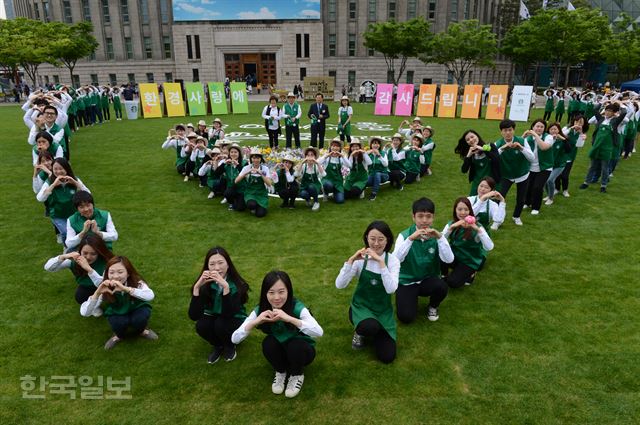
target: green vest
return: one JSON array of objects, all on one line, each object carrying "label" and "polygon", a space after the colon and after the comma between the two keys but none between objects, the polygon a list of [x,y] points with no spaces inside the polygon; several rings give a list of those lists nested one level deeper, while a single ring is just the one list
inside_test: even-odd
[{"label": "green vest", "polygon": [[[554,161],[554,156],[553,147],[543,151],[540,148],[536,146],[536,142],[533,136],[528,136],[526,140],[530,147],[533,152],[537,152],[538,160],[540,171],[548,170],[553,167]],[[544,140],[548,134],[544,133],[540,138]]]},{"label": "green vest", "polygon": [[342,164],[341,159],[338,163],[334,163],[329,160],[325,169],[326,174],[323,180],[332,183],[334,187],[337,192],[344,192],[344,181],[342,173]]},{"label": "green vest", "polygon": [[[228,187],[235,187],[238,192],[243,193],[246,183],[244,179],[236,184],[235,180],[238,176],[240,172],[237,167],[234,166],[229,163],[224,164],[225,170],[225,177],[228,183]],[[243,160],[239,167],[243,167],[246,165],[246,161]]]},{"label": "green vest", "polygon": [[47,200],[47,204],[49,209],[49,216],[52,218],[67,219],[76,212],[72,202],[72,199],[77,190],[76,187],[70,184],[63,184],[54,188]]},{"label": "green vest", "polygon": [[151,307],[149,302],[141,300],[126,293],[122,292],[115,292],[115,300],[113,303],[109,303],[104,311],[104,315],[108,317],[114,315],[125,315],[141,307],[146,306]]},{"label": "green vest", "polygon": [[558,102],[555,109],[556,114],[563,115],[565,111],[565,103],[564,99],[562,99],[558,101]]},{"label": "green vest", "polygon": [[189,156],[182,157],[181,155],[181,151],[183,146],[180,146],[177,139],[176,140],[176,161],[175,163],[176,167],[183,165],[189,160]]},{"label": "green vest", "polygon": [[[287,101],[284,106],[284,113],[290,117],[296,117],[300,108],[297,102],[295,102],[291,106]],[[291,118],[286,118],[285,121],[285,125],[288,127],[297,127],[298,124],[293,122]]]},{"label": "green vest", "polygon": [[[477,213],[474,213],[477,220],[485,229],[489,235],[490,227],[490,203],[495,201],[487,200],[486,205],[484,210]],[[471,200],[472,205],[479,199],[479,195],[475,195],[471,197],[470,202]]]},{"label": "green vest", "polygon": [[471,158],[473,166],[474,172],[474,176],[472,182],[471,191],[471,195],[475,195],[477,192],[477,188],[482,179],[488,176],[494,177],[492,171],[491,161],[486,154],[479,158],[478,159],[474,153]]},{"label": "green vest", "polygon": [[85,101],[85,97],[79,97],[75,100],[76,104],[76,110],[79,111],[84,111],[86,108]]},{"label": "green vest", "polygon": [[344,185],[344,189],[348,191],[355,187],[361,190],[365,189],[368,179],[369,174],[363,162],[359,162],[354,159],[352,167],[349,173],[346,177]]},{"label": "green vest", "polygon": [[565,166],[567,161],[566,162],[565,146],[565,142],[559,138],[555,140],[553,145],[551,149],[554,151],[553,154],[554,161],[553,168],[561,168]]},{"label": "green vest", "polygon": [[429,138],[424,141],[423,146],[428,144],[430,143],[434,143],[434,147],[433,148],[423,152],[423,154],[425,161],[425,165],[427,166],[431,165],[433,152],[435,148],[435,144],[431,138]]},{"label": "green vest", "polygon": [[258,205],[264,208],[268,208],[268,191],[265,185],[264,181],[262,177],[249,174],[249,176],[244,179],[246,183],[244,190],[244,199],[246,203],[252,200],[256,201]]},{"label": "green vest", "polygon": [[422,153],[411,149],[406,151],[405,152],[405,161],[404,165],[406,170],[406,172],[410,173],[419,174],[421,169],[420,156],[421,158]]},{"label": "green vest", "polygon": [[307,164],[304,164],[301,169],[301,181],[300,186],[301,190],[305,190],[307,187],[311,186],[315,187],[318,193],[321,193],[322,189],[321,182],[320,183],[317,167],[314,163],[313,169],[313,173],[309,173],[304,171],[308,170]]},{"label": "green vest", "polygon": [[[222,306],[223,290],[217,283],[213,282],[210,284],[211,302],[211,306],[204,309],[204,315],[218,315],[222,314]],[[242,303],[239,310],[239,311],[234,314],[234,318],[241,319],[243,320],[247,317],[245,307]],[[226,279],[229,285],[230,291],[228,295],[233,296],[238,293],[237,287],[235,283],[227,277]]]},{"label": "green vest", "polygon": [[563,150],[563,155],[565,162],[571,162],[575,160],[577,155],[577,150],[578,150],[577,146],[576,146],[580,136],[580,133],[576,132],[575,130],[571,129],[567,138],[571,146],[570,152],[564,152]]},{"label": "green vest", "polygon": [[[108,219],[108,211],[98,209],[94,207],[94,215],[89,219],[95,220],[100,231],[105,232]],[[82,231],[84,224],[88,219],[84,217],[77,211],[69,217],[69,223],[76,233],[80,233]],[[105,241],[106,246],[112,251],[112,242]],[[91,234],[93,233],[90,229],[87,234]]]},{"label": "green vest", "polygon": [[[388,163],[388,167],[390,171],[397,170],[401,170],[399,171],[405,172],[405,160],[398,161],[394,161],[392,152],[394,148],[390,148],[387,152]],[[403,149],[399,148],[395,151],[398,153]]]},{"label": "green vest", "polygon": [[[449,242],[456,261],[460,263],[464,264],[477,271],[480,267],[486,255],[486,253],[482,246],[482,243],[475,240],[478,233],[473,229],[470,239],[466,241],[463,237],[466,229],[461,228],[455,228],[449,236]],[[450,220],[449,225],[454,224]]]},{"label": "green vest", "polygon": [[[399,278],[399,285],[408,285],[418,283],[428,277],[436,277],[440,276],[440,263],[437,239],[433,238],[423,240],[414,240],[407,255],[401,264]],[[416,230],[415,222],[410,228],[404,230],[401,234],[406,241]]]},{"label": "green vest", "polygon": [[[78,285],[85,287],[90,288],[96,289],[97,288],[91,279],[88,275],[89,274],[77,275],[74,273],[75,279]],[[90,265],[98,274],[103,275],[106,268],[106,261],[102,256],[98,256],[94,263]],[[72,271],[75,269],[76,263],[72,260]]]},{"label": "green vest", "polygon": [[610,124],[599,124],[594,142],[588,154],[591,159],[596,160],[609,160],[614,157],[613,140],[614,135],[613,130]]},{"label": "green vest", "polygon": [[[267,323],[259,327],[267,334],[272,335],[282,344],[292,339],[303,339],[313,346],[315,345],[315,340],[311,337],[305,334],[293,325],[287,324],[281,321],[273,323]],[[301,312],[306,307],[303,303],[296,299],[294,300],[293,310],[291,316],[300,319]],[[254,309],[256,315],[260,315],[259,306]]]},{"label": "green vest", "polygon": [[101,107],[106,109],[107,108],[109,107],[109,99],[107,94],[105,93],[103,93],[100,98]]},{"label": "green vest", "polygon": [[379,173],[383,173],[387,174],[389,171],[387,167],[383,166],[380,160],[381,157],[385,153],[381,153],[381,156],[378,156],[373,154],[374,153],[370,153],[368,154],[370,158],[372,163],[369,167],[369,175],[372,175],[379,172]]},{"label": "green vest", "polygon": [[580,107],[580,101],[573,98],[571,98],[569,102],[568,109],[568,113],[571,114],[574,112],[578,111]]},{"label": "green vest", "polygon": [[[530,169],[530,164],[520,150],[514,149],[506,149],[500,155],[500,166],[501,176],[507,179],[514,180],[527,174]],[[524,146],[524,141],[521,137],[515,136],[513,141],[518,143]],[[496,142],[496,147],[499,148],[506,144],[503,138]]]},{"label": "green vest", "polygon": [[[52,156],[55,160],[57,151],[60,146],[57,142],[52,142],[47,150]],[[32,149],[35,154],[38,155],[39,151],[38,150],[37,145],[34,145]]]}]

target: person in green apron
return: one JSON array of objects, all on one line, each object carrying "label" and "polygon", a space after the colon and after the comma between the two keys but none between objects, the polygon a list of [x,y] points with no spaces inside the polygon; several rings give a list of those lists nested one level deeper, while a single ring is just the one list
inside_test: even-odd
[{"label": "person in green apron", "polygon": [[109,91],[108,87],[103,87],[103,90],[100,96],[100,106],[102,114],[104,121],[110,120],[110,110],[109,95]]},{"label": "person in green apron", "polygon": [[354,327],[354,334],[352,340],[352,348],[357,350],[364,347],[366,340],[370,340],[374,347],[377,359],[386,364],[391,363],[396,357],[397,326],[395,320],[391,298],[393,293],[397,291],[400,268],[400,261],[390,252],[393,244],[393,235],[389,225],[382,221],[375,221],[369,224],[363,235],[364,248],[358,249],[344,264],[335,282],[336,288],[341,289],[346,288],[353,279],[357,278],[358,282],[352,298],[349,310],[349,319]]},{"label": "person in green apron", "polygon": [[469,196],[473,196],[477,195],[477,188],[480,182],[484,177],[489,176],[496,181],[500,181],[500,156],[497,147],[492,143],[486,144],[475,130],[466,130],[458,141],[457,145],[454,151],[463,161],[461,168],[462,173],[468,173],[468,179],[471,184]]},{"label": "person in green apron", "polygon": [[87,317],[95,314],[102,304],[104,313],[114,334],[104,345],[105,350],[109,350],[126,337],[128,329],[132,328],[134,334],[149,340],[157,340],[158,336],[155,332],[147,327],[151,313],[150,301],[154,300],[155,294],[143,280],[128,258],[123,256],[114,256],[107,262],[104,274],[105,278],[92,296],[87,299],[81,306],[80,311],[82,316]]},{"label": "person in green apron", "polygon": [[187,164],[189,157],[182,153],[187,142],[186,131],[184,124],[177,124],[174,129],[169,130],[168,137],[162,145],[162,149],[168,149],[173,148],[176,152],[176,159],[175,164],[177,172],[185,176]]},{"label": "person in green apron", "polygon": [[[65,269],[70,269],[74,276],[77,284],[75,295],[75,299],[78,304],[82,304],[92,295],[93,295],[103,279],[102,277],[106,268],[106,263],[114,256],[102,239],[94,234],[88,234],[83,238],[75,251],[50,258],[46,263],[44,267],[45,271],[54,272]],[[102,312],[96,309],[95,314],[99,316]]]},{"label": "person in green apron", "polygon": [[231,337],[233,343],[238,344],[246,338],[254,328],[258,328],[266,335],[262,343],[262,353],[276,372],[271,387],[273,394],[280,394],[285,393],[286,398],[292,398],[298,395],[304,382],[304,368],[310,365],[315,357],[315,338],[323,336],[323,330],[306,306],[299,300],[295,298],[290,277],[285,271],[273,270],[266,274],[262,282],[259,303]]},{"label": "person in green apron", "polygon": [[120,96],[120,88],[116,87],[112,89],[112,99],[116,120],[122,120],[122,102]]},{"label": "person in green apron", "polygon": [[584,117],[580,115],[575,115],[571,127],[564,127],[562,131],[571,146],[571,150],[563,153],[566,163],[563,171],[560,177],[556,179],[555,186],[557,191],[562,190],[563,197],[571,197],[568,191],[570,174],[574,162],[577,156],[577,150],[584,146],[589,126]]},{"label": "person in green apron", "polygon": [[215,363],[222,357],[228,362],[236,359],[236,348],[231,339],[232,333],[240,326],[247,316],[245,306],[248,299],[249,286],[236,269],[227,251],[219,245],[212,248],[207,252],[202,269],[198,278],[191,287],[191,300],[188,312],[189,318],[194,321],[197,334],[210,344],[213,348],[207,359],[209,364]]},{"label": "person in green apron", "polygon": [[623,158],[628,159],[632,154],[637,136],[638,130],[638,117],[640,109],[640,104],[636,101],[627,103],[627,109],[632,109],[632,111],[629,122],[627,123],[624,136],[623,153]]},{"label": "person in green apron", "polygon": [[450,288],[458,288],[472,283],[477,273],[483,266],[486,259],[486,253],[494,248],[494,244],[484,227],[476,218],[470,201],[465,197],[459,197],[454,203],[453,216],[441,233],[449,240],[449,244],[454,255],[454,261],[450,264],[442,264],[442,270],[445,281]]},{"label": "person in green apron", "polygon": [[534,155],[534,160],[531,164],[528,180],[527,192],[525,204],[531,208],[531,215],[538,215],[542,204],[544,187],[547,180],[552,170],[554,161],[553,154],[553,140],[546,131],[546,122],[540,119],[532,121],[530,130],[526,131],[524,135],[525,141],[529,146]]},{"label": "person in green apron", "polygon": [[59,232],[58,243],[64,244],[67,232],[67,219],[76,212],[72,202],[73,195],[79,190],[90,192],[80,179],[76,177],[67,160],[63,158],[55,158],[52,164],[52,174],[46,182],[45,182],[36,196],[37,201],[44,203],[48,206],[49,216],[53,224]]},{"label": "person in green apron", "polygon": [[343,169],[350,169],[351,163],[343,152],[343,142],[336,136],[330,143],[329,152],[321,158],[319,162],[324,169],[326,174],[322,180],[323,190],[326,197],[333,192],[333,199],[336,204],[343,204],[345,199],[344,192],[344,182]]},{"label": "person in green apron", "polygon": [[411,184],[419,180],[421,168],[424,163],[425,159],[422,153],[422,149],[424,138],[420,132],[416,132],[411,139],[411,146],[405,150],[405,158],[404,165],[406,173],[404,183],[407,184]]},{"label": "person in green apron", "polygon": [[549,89],[544,92],[545,103],[544,112],[542,120],[547,121],[551,118],[551,115],[554,110],[554,102],[556,95],[554,90],[550,89]]},{"label": "person in green apron", "polygon": [[354,137],[349,145],[348,160],[350,164],[350,173],[345,177],[344,190],[345,198],[347,199],[364,198],[364,190],[368,181],[368,168],[371,163],[371,159],[362,148],[362,145],[358,138]]},{"label": "person in green apron", "polygon": [[580,94],[578,91],[574,90],[570,93],[570,98],[567,110],[568,116],[568,123],[572,120],[574,115],[579,113],[580,107]]},{"label": "person in green apron", "polygon": [[235,181],[242,169],[246,166],[246,162],[243,158],[241,149],[239,145],[233,143],[228,150],[228,157],[226,158],[221,154],[222,159],[215,173],[216,176],[219,176],[226,181],[226,188],[224,192],[224,199],[229,205],[229,210],[234,210],[241,207],[244,203],[244,192],[246,184],[245,179],[236,184]]},{"label": "person in green apron", "polygon": [[565,99],[566,95],[564,90],[560,90],[557,94],[558,100],[555,109],[555,122],[561,122],[565,112]]},{"label": "person in green apron", "polygon": [[67,219],[67,234],[65,244],[68,249],[75,248],[86,235],[93,234],[103,239],[108,249],[112,251],[112,243],[118,240],[118,233],[114,225],[110,212],[108,211],[95,208],[93,196],[88,192],[80,190],[73,195],[72,202],[76,212]]},{"label": "person in green apron", "polygon": [[487,176],[480,180],[478,187],[477,195],[468,196],[468,198],[473,208],[473,214],[481,225],[486,229],[487,233],[490,233],[489,229],[493,230],[497,230],[504,221],[506,214],[506,203],[504,198],[496,188],[496,182],[491,176]]},{"label": "person in green apron", "polygon": [[201,136],[197,136],[195,143],[195,148],[191,152],[190,158],[190,162],[193,163],[193,171],[198,174],[199,178],[199,187],[205,187],[207,183],[207,179],[206,176],[200,176],[199,172],[204,163],[210,159],[206,152],[207,148],[207,138]]},{"label": "person in green apron", "polygon": [[413,322],[417,316],[419,297],[429,297],[427,316],[428,320],[436,322],[439,318],[439,306],[446,297],[448,292],[448,286],[440,277],[440,262],[449,263],[454,262],[454,257],[446,237],[431,227],[435,216],[435,205],[430,199],[422,197],[412,204],[413,224],[398,235],[393,254],[400,262],[399,286],[396,295],[396,313],[399,320],[407,324]]},{"label": "person in green apron", "polygon": [[424,163],[421,163],[420,176],[428,175],[432,175],[432,171],[431,167],[434,148],[435,150],[436,145],[433,139],[434,129],[429,125],[422,128],[423,142],[421,149],[424,157]]},{"label": "person in green apron", "polygon": [[[195,132],[197,135],[205,138],[205,142],[208,142],[208,136],[209,130],[208,132],[206,121],[204,120],[199,120]],[[210,148],[213,146],[208,146],[206,147]]]},{"label": "person in green apron", "polygon": [[553,167],[545,185],[547,196],[544,200],[546,205],[553,205],[555,193],[555,181],[562,173],[566,165],[566,152],[570,151],[572,147],[569,141],[562,132],[562,129],[559,123],[554,123],[548,126],[547,131],[553,139]]},{"label": "person in green apron", "polygon": [[259,148],[252,148],[249,157],[250,163],[243,168],[235,179],[235,183],[238,184],[243,181],[245,185],[244,190],[244,196],[235,209],[242,212],[246,208],[258,218],[266,217],[268,205],[268,187],[272,186],[272,181],[270,177],[270,170],[264,163],[263,155]]},{"label": "person in green apron", "polygon": [[388,161],[390,183],[392,187],[396,187],[399,191],[403,191],[403,182],[406,176],[405,167],[405,151],[402,147],[403,143],[403,137],[400,133],[396,133],[392,136],[391,147],[385,147],[386,154]]},{"label": "person in green apron", "polygon": [[338,109],[338,114],[337,131],[341,141],[345,142],[345,137],[347,143],[351,143],[351,122],[353,114],[353,110],[350,104],[349,98],[346,95],[341,97],[340,103],[341,105]]},{"label": "person in green apron", "polygon": [[581,103],[582,107],[581,107],[580,111],[587,121],[592,117],[593,117],[595,113],[595,109],[596,95],[594,92],[591,92],[583,95],[583,99]]},{"label": "person in green apron", "polygon": [[625,93],[625,96],[621,102],[621,106],[625,107],[627,112],[626,112],[625,117],[621,124],[616,129],[614,141],[614,147],[609,166],[610,179],[613,175],[622,154],[625,146],[625,141],[627,137],[635,137],[634,130],[633,118],[635,115],[635,110]]},{"label": "person in green apron", "polygon": [[369,147],[367,154],[372,162],[368,167],[369,176],[367,182],[367,187],[371,187],[371,193],[369,198],[370,202],[375,200],[380,189],[381,184],[389,181],[388,158],[384,151],[381,150],[382,143],[382,139],[376,136],[370,138]]},{"label": "person in green apron", "polygon": [[276,165],[277,176],[277,180],[274,184],[275,190],[283,201],[281,207],[282,208],[288,208],[292,209],[295,208],[295,200],[299,192],[299,185],[294,176],[294,169],[297,159],[288,153],[279,164]]},{"label": "person in green apron", "polygon": [[310,146],[303,151],[304,158],[296,168],[294,173],[295,177],[299,179],[300,183],[300,195],[306,202],[313,212],[320,209],[319,196],[322,190],[322,180],[326,175],[324,168],[318,160],[319,152],[317,148]]},{"label": "person in green apron", "polygon": [[219,148],[218,141],[223,141],[225,137],[225,133],[223,129],[223,122],[218,118],[213,119],[212,127],[208,133],[208,148],[210,149],[216,146]]}]

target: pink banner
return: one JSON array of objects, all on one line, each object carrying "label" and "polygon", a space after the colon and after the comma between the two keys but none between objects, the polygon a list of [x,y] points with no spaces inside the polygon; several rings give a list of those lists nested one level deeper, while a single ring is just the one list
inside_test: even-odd
[{"label": "pink banner", "polygon": [[390,115],[391,113],[392,102],[393,92],[393,84],[377,84],[377,88],[375,110],[374,115]]},{"label": "pink banner", "polygon": [[395,116],[410,116],[412,113],[413,100],[414,90],[414,84],[399,84],[398,86],[396,102],[395,111]]}]

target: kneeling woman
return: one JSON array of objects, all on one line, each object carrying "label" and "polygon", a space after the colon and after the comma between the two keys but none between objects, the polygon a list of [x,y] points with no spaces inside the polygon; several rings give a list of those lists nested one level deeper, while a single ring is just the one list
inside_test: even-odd
[{"label": "kneeling woman", "polygon": [[[470,285],[475,277],[476,272],[480,270],[486,260],[486,252],[492,250],[494,245],[489,235],[485,229],[475,218],[471,203],[467,197],[460,197],[454,202],[453,220],[448,223],[443,230],[443,235],[448,238],[454,257],[453,263],[447,264],[442,262],[442,272],[449,287],[456,288],[466,285]],[[454,269],[449,273],[450,268]]]},{"label": "kneeling woman", "polygon": [[[276,371],[272,386],[273,394],[279,394],[285,392],[286,397],[294,397],[300,392],[304,379],[303,368],[311,364],[315,357],[315,343],[312,337],[319,337],[323,335],[323,330],[302,302],[294,298],[291,280],[286,272],[274,270],[268,273],[264,278],[262,284],[259,304],[236,331],[232,334],[232,343],[237,344],[246,338],[253,328],[258,327],[267,335],[262,343],[263,354]],[[285,391],[285,381],[288,373],[289,377]]]},{"label": "kneeling woman", "polygon": [[269,176],[269,168],[263,164],[264,160],[259,148],[251,150],[250,157],[250,164],[245,166],[235,180],[236,185],[245,180],[244,197],[242,203],[241,201],[236,209],[242,211],[247,208],[259,218],[266,216],[268,205],[268,187],[272,186],[272,181]]},{"label": "kneeling woman", "polygon": [[[84,303],[91,295],[93,295],[103,279],[102,277],[106,267],[106,263],[113,257],[113,253],[108,249],[102,238],[94,234],[88,234],[81,241],[76,251],[54,257],[48,260],[44,267],[46,271],[55,272],[66,268],[71,270],[78,285],[75,294],[76,301],[80,304]],[[102,311],[98,308],[93,311],[94,316],[98,316],[102,315]]]},{"label": "kneeling woman", "polygon": [[391,300],[391,296],[396,290],[398,286],[400,263],[396,257],[390,253],[394,238],[389,226],[384,221],[374,221],[367,228],[363,237],[364,247],[355,252],[344,264],[335,283],[338,289],[346,288],[354,277],[358,277],[358,283],[354,293],[349,311],[349,318],[356,329],[352,340],[352,349],[359,349],[364,346],[365,338],[372,339],[378,359],[384,363],[390,363],[396,358],[396,324]]},{"label": "kneeling woman", "polygon": [[150,301],[154,299],[154,293],[142,279],[127,257],[121,256],[114,256],[107,263],[104,274],[106,278],[91,297],[81,305],[80,311],[81,315],[87,317],[94,314],[95,310],[104,304],[104,312],[115,335],[106,342],[104,347],[107,351],[112,348],[126,336],[126,332],[129,327],[133,328],[134,333],[146,339],[153,340],[158,339],[158,335],[147,326],[151,313]]},{"label": "kneeling woman", "polygon": [[239,274],[225,249],[221,247],[214,247],[207,252],[202,270],[199,277],[191,288],[192,297],[188,312],[190,319],[196,322],[196,333],[212,345],[213,350],[208,357],[208,363],[212,364],[217,362],[222,355],[227,362],[234,360],[236,356],[235,346],[231,341],[231,336],[246,317],[246,313],[244,305],[247,301],[249,286]]}]

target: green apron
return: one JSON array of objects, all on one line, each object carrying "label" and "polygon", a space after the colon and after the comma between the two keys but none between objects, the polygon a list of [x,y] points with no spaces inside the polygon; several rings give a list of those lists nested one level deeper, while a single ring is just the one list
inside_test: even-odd
[{"label": "green apron", "polygon": [[489,176],[493,177],[492,172],[491,162],[488,156],[483,154],[479,159],[474,153],[471,158],[472,163],[475,174],[473,179],[471,183],[470,196],[474,196],[477,195],[477,188],[483,178]]},{"label": "green apron", "polygon": [[141,300],[126,293],[122,292],[116,292],[115,296],[115,300],[113,303],[109,303],[104,311],[104,315],[108,317],[114,315],[124,315],[128,314],[133,311],[144,306],[152,307],[149,302]]},{"label": "green apron", "polygon": [[347,192],[353,188],[356,188],[361,190],[365,189],[368,179],[368,172],[363,162],[359,162],[354,160],[354,163],[350,172],[345,179],[344,188]]},{"label": "green apron", "polygon": [[317,167],[314,163],[313,169],[313,173],[307,173],[307,164],[303,164],[302,174],[300,188],[302,190],[306,190],[309,186],[313,186],[317,191],[318,194],[322,193],[322,187],[317,170]]},{"label": "green apron", "polygon": [[[463,237],[466,230],[462,228],[455,228],[449,237],[451,249],[457,262],[464,264],[477,271],[482,264],[486,254],[481,242],[476,242],[477,231],[472,231],[470,239],[466,240]],[[449,222],[450,226],[453,222]]]},{"label": "green apron", "polygon": [[[214,315],[218,315],[222,314],[222,304],[223,290],[216,282],[211,282],[210,287],[211,299],[212,303],[210,307],[204,309],[204,314],[209,316]],[[237,287],[235,283],[226,276],[225,279],[229,285],[229,296],[237,295]],[[247,317],[245,307],[242,303],[239,310],[239,311],[234,314],[234,318],[241,319],[243,320]]]},{"label": "green apron", "polygon": [[614,157],[613,140],[613,130],[610,124],[600,124],[597,131],[595,140],[589,152],[589,158],[596,160],[609,160]]},{"label": "green apron", "polygon": [[[267,335],[272,335],[282,344],[292,339],[301,339],[313,346],[315,345],[315,340],[311,337],[305,334],[293,325],[288,325],[282,321],[277,321],[277,322],[264,325],[260,327]],[[293,310],[291,316],[300,319],[301,312],[305,308],[304,304],[296,299],[294,300]],[[254,314],[260,315],[259,306],[254,309]]]},{"label": "green apron", "polygon": [[[72,261],[72,265],[71,269],[74,274],[75,278],[77,284],[84,287],[96,289],[97,288],[91,279],[87,274],[80,275],[76,275],[74,271],[76,265],[76,261]],[[103,275],[106,268],[106,261],[102,256],[98,256],[94,263],[90,265],[93,270],[99,274]]]},{"label": "green apron", "polygon": [[330,159],[327,166],[325,169],[326,175],[323,179],[323,181],[327,181],[333,184],[334,187],[337,192],[344,192],[344,181],[342,173],[342,164],[341,160],[337,163],[332,163]]},{"label": "green apron", "polygon": [[424,157],[426,166],[430,166],[432,162],[432,158],[433,152],[435,148],[435,144],[431,138],[429,138],[424,141],[423,146],[424,146],[430,143],[434,143],[434,147],[433,148],[423,152],[422,154]]},{"label": "green apron", "polygon": [[555,110],[556,114],[561,115],[563,115],[565,112],[565,103],[564,99],[560,99],[557,104]]},{"label": "green apron", "polygon": [[350,136],[351,134],[351,123],[346,123],[349,117],[348,112],[346,109],[340,112],[340,122],[337,129],[338,134],[342,134],[346,136]]},{"label": "green apron", "polygon": [[553,97],[548,97],[545,104],[544,112],[552,112],[554,109],[554,102]]},{"label": "green apron", "polygon": [[475,214],[475,216],[479,223],[483,226],[489,235],[490,223],[490,204],[491,200],[487,200],[485,210]]},{"label": "green apron", "polygon": [[244,199],[246,203],[252,200],[256,201],[258,205],[266,209],[268,208],[268,192],[262,177],[251,174],[245,179],[246,183],[244,190]]}]

